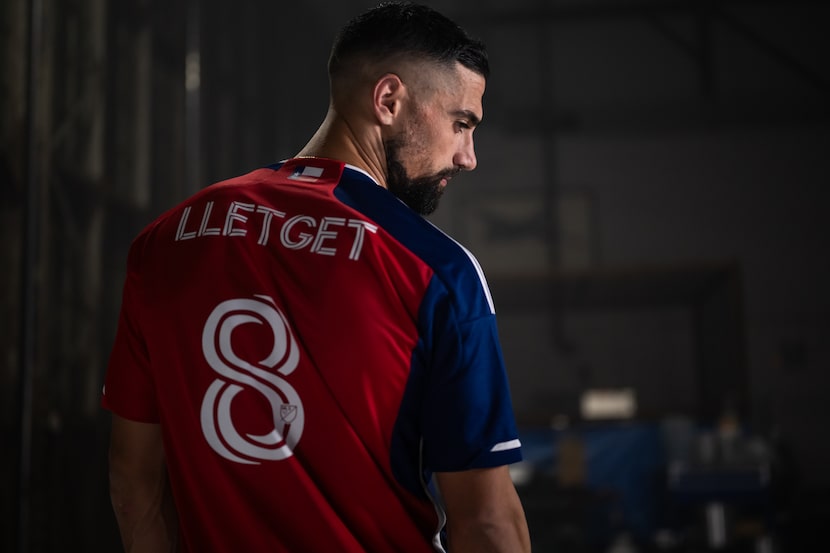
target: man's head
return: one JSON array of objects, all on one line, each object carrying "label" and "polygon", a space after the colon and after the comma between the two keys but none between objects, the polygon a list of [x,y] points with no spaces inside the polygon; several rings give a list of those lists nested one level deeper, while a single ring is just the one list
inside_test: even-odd
[{"label": "man's head", "polygon": [[385,159],[387,187],[414,210],[426,215],[434,210],[448,180],[462,170],[472,170],[476,164],[471,133],[482,117],[481,101],[489,68],[486,52],[482,43],[469,37],[458,25],[431,8],[414,4],[396,2],[383,4],[355,18],[339,34],[332,49],[329,64],[333,105],[340,111],[347,111],[355,104],[373,106],[362,113],[379,126]]},{"label": "man's head", "polygon": [[407,2],[385,2],[350,21],[338,34],[330,55],[328,67],[330,77],[334,80],[344,72],[353,71],[356,59],[380,61],[401,57],[422,58],[451,68],[457,62],[487,79],[489,75],[489,65],[484,44],[468,36],[466,32],[448,18],[428,7]]}]

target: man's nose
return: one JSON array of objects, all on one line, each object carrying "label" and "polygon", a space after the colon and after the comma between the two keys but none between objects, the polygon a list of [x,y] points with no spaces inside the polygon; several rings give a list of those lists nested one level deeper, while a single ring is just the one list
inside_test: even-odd
[{"label": "man's nose", "polygon": [[455,166],[463,170],[470,171],[474,170],[477,165],[477,161],[474,149],[474,144],[472,136],[466,136],[464,142],[459,149],[454,157],[453,162]]}]

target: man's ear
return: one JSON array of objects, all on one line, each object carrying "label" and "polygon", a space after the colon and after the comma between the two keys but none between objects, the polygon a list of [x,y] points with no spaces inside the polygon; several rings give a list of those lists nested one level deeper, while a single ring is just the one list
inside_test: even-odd
[{"label": "man's ear", "polygon": [[373,92],[373,111],[379,123],[387,126],[392,125],[400,113],[402,108],[402,102],[406,96],[406,87],[398,75],[391,73],[387,73],[380,78],[376,83]]}]

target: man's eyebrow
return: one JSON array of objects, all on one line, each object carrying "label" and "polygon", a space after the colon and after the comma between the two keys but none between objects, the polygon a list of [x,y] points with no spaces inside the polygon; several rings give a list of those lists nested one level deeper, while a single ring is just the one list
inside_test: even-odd
[{"label": "man's eyebrow", "polygon": [[481,122],[481,120],[476,114],[469,110],[456,110],[451,113],[457,117],[461,117],[467,119],[473,127],[478,126]]}]

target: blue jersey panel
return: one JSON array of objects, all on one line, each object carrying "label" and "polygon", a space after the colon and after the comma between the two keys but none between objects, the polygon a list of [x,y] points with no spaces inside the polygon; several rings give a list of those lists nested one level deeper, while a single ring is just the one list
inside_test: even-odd
[{"label": "blue jersey panel", "polygon": [[478,263],[464,248],[362,173],[347,168],[334,195],[378,224],[396,240],[430,267],[434,275],[424,295],[418,315],[419,341],[411,360],[411,370],[392,439],[391,459],[396,476],[408,489],[421,494],[423,484],[434,471],[454,471],[503,465],[522,460],[490,293]]}]

